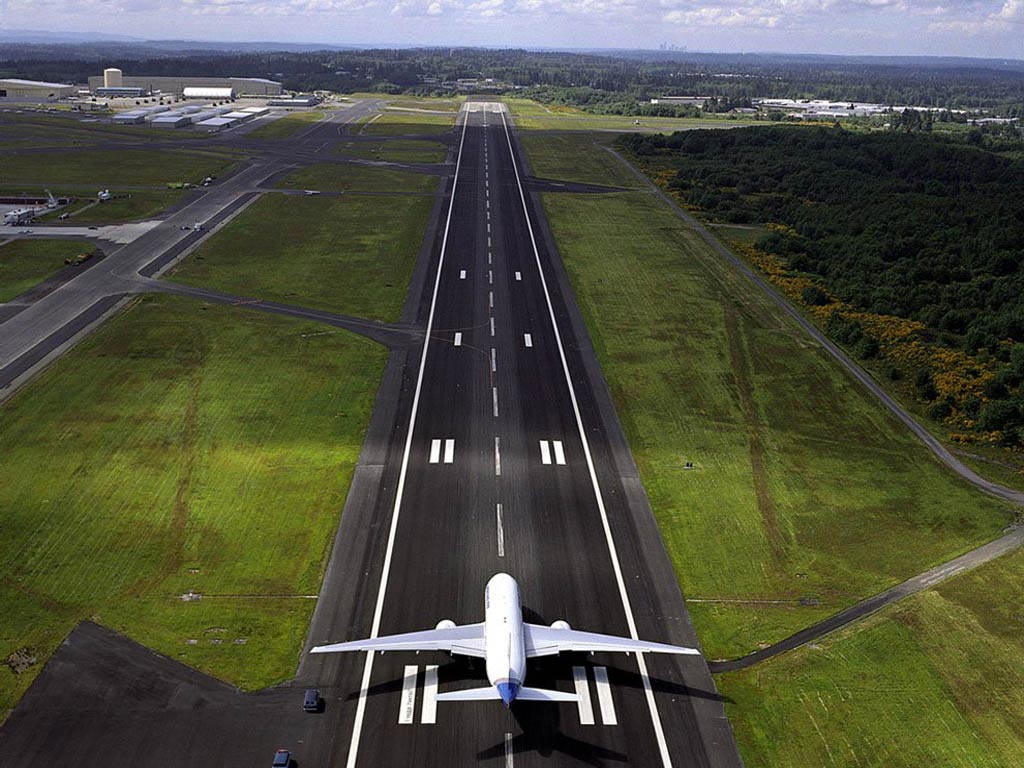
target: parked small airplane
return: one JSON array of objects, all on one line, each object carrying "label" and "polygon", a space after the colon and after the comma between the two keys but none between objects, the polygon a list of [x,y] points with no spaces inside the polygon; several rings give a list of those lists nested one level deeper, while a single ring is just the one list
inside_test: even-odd
[{"label": "parked small airplane", "polygon": [[438,694],[438,701],[501,700],[507,709],[514,700],[560,702],[576,702],[576,693],[524,687],[527,659],[567,652],[647,652],[700,655],[696,649],[573,630],[567,622],[559,620],[548,626],[523,623],[519,589],[516,580],[504,573],[498,573],[489,580],[485,592],[485,619],[482,623],[458,625],[447,619],[438,623],[435,629],[314,647],[310,653],[324,653],[362,651],[448,651],[453,654],[484,658],[490,687],[455,691]]}]

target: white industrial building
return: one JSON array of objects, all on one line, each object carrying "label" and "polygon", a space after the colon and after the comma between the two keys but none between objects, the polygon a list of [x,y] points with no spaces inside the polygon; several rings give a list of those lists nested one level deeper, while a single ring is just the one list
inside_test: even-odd
[{"label": "white industrial building", "polygon": [[224,117],[242,122],[246,122],[256,117],[253,114],[245,111],[232,111],[223,115]]},{"label": "white industrial building", "polygon": [[234,88],[226,87],[185,87],[183,90],[183,99],[230,100],[235,98]]},{"label": "white industrial building", "polygon": [[197,130],[201,130],[209,132],[217,132],[231,127],[239,121],[225,117],[216,117],[198,123],[196,126]]},{"label": "white industrial building", "polygon": [[76,86],[66,84],[27,80],[14,78],[0,79],[0,99],[52,100],[74,96],[76,91]]}]

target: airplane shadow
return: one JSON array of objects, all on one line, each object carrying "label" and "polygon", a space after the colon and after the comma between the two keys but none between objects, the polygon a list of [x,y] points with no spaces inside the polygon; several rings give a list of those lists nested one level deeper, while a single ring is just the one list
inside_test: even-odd
[{"label": "airplane shadow", "polygon": [[555,753],[559,753],[596,768],[601,768],[609,763],[625,763],[629,758],[623,753],[569,736],[561,731],[559,706],[554,704],[540,704],[535,702],[513,703],[510,712],[522,731],[507,744],[504,740],[477,753],[477,759],[481,761],[503,758],[509,751],[516,753],[534,752],[546,758]]}]

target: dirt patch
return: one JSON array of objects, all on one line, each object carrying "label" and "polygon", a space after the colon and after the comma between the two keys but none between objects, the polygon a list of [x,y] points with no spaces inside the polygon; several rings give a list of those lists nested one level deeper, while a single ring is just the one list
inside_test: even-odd
[{"label": "dirt patch", "polygon": [[27,647],[18,650],[8,656],[4,661],[15,674],[22,674],[27,671],[38,662],[38,657]]}]

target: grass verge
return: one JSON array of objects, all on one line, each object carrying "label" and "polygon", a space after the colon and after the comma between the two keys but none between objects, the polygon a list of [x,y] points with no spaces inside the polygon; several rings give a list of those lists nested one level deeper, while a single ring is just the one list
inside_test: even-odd
[{"label": "grass verge", "polygon": [[324,118],[327,113],[323,110],[312,110],[300,112],[292,112],[278,119],[264,123],[247,134],[248,138],[267,139],[279,139],[288,138]]},{"label": "grass verge", "polygon": [[92,250],[92,246],[86,243],[62,240],[16,240],[0,246],[0,302],[6,302],[35,286],[65,267],[64,260],[83,252]]},{"label": "grass verge", "polygon": [[628,188],[640,188],[642,184],[633,173],[616,158],[601,147],[611,145],[615,136],[596,133],[575,133],[532,135],[527,133],[520,135],[519,139],[529,156],[531,173],[536,177],[566,181],[571,181]]},{"label": "grass verge", "polygon": [[298,169],[277,183],[278,188],[303,189],[312,189],[330,191],[395,192],[410,192],[431,193],[437,189],[439,181],[437,176],[345,163],[326,163],[311,165]]},{"label": "grass verge", "polygon": [[[0,658],[26,647],[38,662],[20,675],[0,667],[0,708],[11,708],[46,659],[76,622],[90,617],[124,632],[165,654],[251,689],[271,684],[292,675],[314,601],[299,596],[317,593],[339,514],[362,442],[385,359],[384,349],[361,338],[315,324],[166,296],[142,299],[53,366],[0,410],[0,524],[4,530],[0,554]],[[190,590],[205,596],[194,602],[179,599]]]},{"label": "grass verge", "polygon": [[201,182],[206,175],[220,175],[232,162],[230,158],[210,152],[196,152],[164,150],[125,149],[111,150],[96,148],[90,150],[59,152],[37,152],[4,156],[2,185],[10,187],[25,186],[32,188],[35,194],[40,194],[42,186],[71,185],[89,185],[94,188],[139,185],[163,185],[170,182]]},{"label": "grass verge", "polygon": [[735,656],[785,636],[811,622],[996,536],[1013,517],[1006,506],[972,489],[942,468],[913,437],[755,288],[728,268],[660,201],[645,193],[585,195],[546,194],[543,201],[686,597],[712,601],[695,604],[693,616],[709,658]]},{"label": "grass verge", "polygon": [[401,135],[425,135],[447,133],[455,127],[457,113],[447,114],[435,114],[399,111],[385,111],[377,118],[365,124],[359,132],[364,135],[396,136]]},{"label": "grass verge", "polygon": [[172,280],[213,288],[244,296],[253,296],[387,321],[397,320],[434,200],[426,196],[396,196],[385,199],[370,196],[320,197],[266,195],[208,240],[173,273]]},{"label": "grass verge", "polygon": [[369,141],[350,141],[339,148],[339,152],[355,157],[378,160],[407,163],[441,163],[447,158],[447,145],[437,141],[391,139],[377,142]]}]

